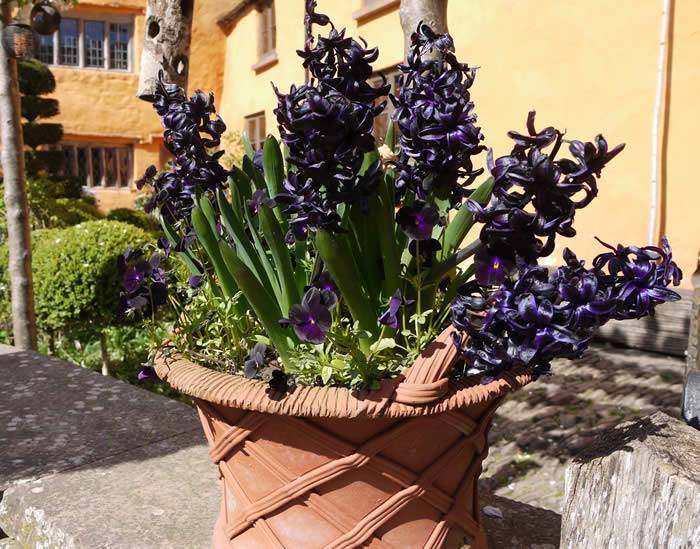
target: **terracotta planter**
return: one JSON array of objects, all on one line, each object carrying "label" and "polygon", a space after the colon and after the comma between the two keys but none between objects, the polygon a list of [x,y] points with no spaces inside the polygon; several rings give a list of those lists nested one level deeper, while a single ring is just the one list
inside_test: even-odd
[{"label": "terracotta planter", "polygon": [[457,358],[447,330],[443,333],[399,379],[387,381],[379,391],[360,393],[341,388],[301,387],[285,395],[270,392],[267,384],[213,371],[184,360],[158,357],[155,370],[164,381],[194,398],[209,444],[211,458],[218,467],[222,486],[222,505],[214,535],[215,548],[330,548],[361,547],[384,548],[460,547],[467,538],[473,547],[486,547],[486,538],[480,522],[476,483],[488,451],[487,436],[493,414],[505,394],[531,381],[529,372],[511,373],[482,385],[476,377],[453,385],[444,377]]}]

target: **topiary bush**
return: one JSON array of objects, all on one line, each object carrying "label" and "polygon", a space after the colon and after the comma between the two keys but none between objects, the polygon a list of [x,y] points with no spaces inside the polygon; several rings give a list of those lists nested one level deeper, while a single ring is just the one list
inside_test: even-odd
[{"label": "topiary bush", "polygon": [[32,150],[26,152],[26,163],[27,173],[34,175],[41,173],[58,173],[64,161],[63,151],[58,150],[38,150],[43,145],[53,145],[59,143],[63,136],[63,128],[61,124],[44,121],[59,114],[59,103],[55,98],[43,97],[54,92],[56,85],[55,78],[47,66],[36,59],[20,60],[18,66],[19,87],[21,95],[21,113],[24,120],[22,126],[24,143]]},{"label": "topiary bush", "polygon": [[120,282],[117,267],[117,258],[124,252],[124,242],[133,242],[135,246],[143,246],[153,237],[143,230],[123,222],[100,220],[83,223],[60,231],[51,238],[42,238],[33,258],[33,270],[35,285],[35,302],[38,325],[43,329],[58,330],[79,324],[97,328],[111,324],[116,315],[118,297],[114,291]]},{"label": "topiary bush", "polygon": [[118,208],[113,210],[112,210],[107,214],[106,218],[110,220],[124,222],[143,229],[150,232],[156,232],[160,230],[159,222],[152,216],[142,211],[128,208]]}]

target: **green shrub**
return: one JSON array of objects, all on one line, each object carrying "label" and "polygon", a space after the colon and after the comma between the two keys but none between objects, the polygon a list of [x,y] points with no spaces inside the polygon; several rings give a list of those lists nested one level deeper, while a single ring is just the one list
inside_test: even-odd
[{"label": "green shrub", "polygon": [[117,208],[109,212],[106,217],[110,220],[124,222],[143,229],[150,232],[155,232],[159,230],[159,223],[154,217],[142,211],[128,208]]},{"label": "green shrub", "polygon": [[141,246],[150,241],[151,236],[141,229],[121,222],[103,220],[84,223],[62,230],[52,241],[50,246],[40,246],[34,259],[35,293],[37,320],[40,326],[47,329],[57,329],[76,324],[85,324],[97,327],[111,324],[115,316],[118,300],[119,277],[117,267],[117,259],[124,251],[127,242],[134,246]]},{"label": "green shrub", "polygon": [[[61,330],[77,326],[83,326],[89,329],[102,327],[113,323],[117,306],[120,282],[117,267],[117,259],[124,251],[127,242],[134,246],[144,245],[152,239],[151,235],[139,228],[116,221],[99,220],[84,223],[60,230],[55,229],[34,231],[32,241],[34,289],[37,324],[42,330]],[[7,276],[7,245],[0,246],[0,308],[6,323],[9,311],[9,296]]]}]

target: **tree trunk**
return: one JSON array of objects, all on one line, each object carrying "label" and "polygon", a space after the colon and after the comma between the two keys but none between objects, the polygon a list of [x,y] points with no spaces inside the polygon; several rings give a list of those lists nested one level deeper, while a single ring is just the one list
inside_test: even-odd
[{"label": "tree trunk", "polygon": [[433,31],[443,34],[448,32],[447,17],[447,6],[448,0],[401,0],[399,12],[402,27],[404,35],[405,51],[408,52],[411,44],[411,36],[416,30],[421,21],[428,25]]},{"label": "tree trunk", "polygon": [[147,0],[146,17],[139,83],[137,95],[141,100],[152,101],[159,75],[162,70],[165,80],[187,90],[192,20],[194,0]]},{"label": "tree trunk", "polygon": [[[31,240],[24,160],[24,150],[20,119],[20,102],[16,60],[10,57],[4,48],[0,47],[0,138],[2,142],[2,164],[9,251],[9,259],[8,270],[10,281],[11,302],[14,346],[24,350],[37,350],[37,339],[31,265]],[[11,7],[9,2],[2,2],[2,9],[0,21],[0,36],[11,18]]]},{"label": "tree trunk", "polygon": [[102,369],[102,375],[107,376],[109,375],[109,367],[110,361],[106,335],[104,331],[100,331],[99,342],[100,346]]},{"label": "tree trunk", "polygon": [[562,517],[561,546],[581,548],[636,548],[667,547],[671,548],[700,547],[700,451],[698,447],[699,432],[679,421],[659,411],[651,415],[624,423],[606,432],[576,458],[566,471],[564,511]]}]

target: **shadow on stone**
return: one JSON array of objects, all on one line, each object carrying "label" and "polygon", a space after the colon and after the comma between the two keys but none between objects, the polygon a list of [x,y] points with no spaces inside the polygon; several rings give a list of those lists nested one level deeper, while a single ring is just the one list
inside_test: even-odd
[{"label": "shadow on stone", "polygon": [[[20,479],[33,478],[86,466],[101,467],[101,462],[108,458],[130,460],[130,450],[177,437],[179,450],[202,443],[204,452],[204,438],[194,410],[182,403],[154,394],[143,389],[54,358],[31,352],[17,352],[6,346],[0,346],[0,447],[2,451],[0,462],[0,491]],[[165,448],[171,447],[154,445],[153,453]]]}]

